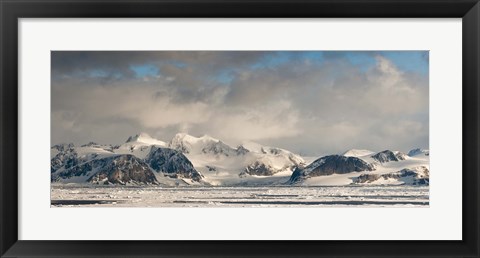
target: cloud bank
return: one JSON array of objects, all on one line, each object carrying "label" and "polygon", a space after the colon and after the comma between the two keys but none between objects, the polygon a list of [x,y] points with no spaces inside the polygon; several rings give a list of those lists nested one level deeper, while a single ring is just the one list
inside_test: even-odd
[{"label": "cloud bank", "polygon": [[52,143],[71,142],[78,144],[94,141],[101,143],[118,144],[124,142],[127,136],[141,132],[146,132],[162,140],[169,141],[177,132],[185,132],[197,136],[207,134],[234,145],[248,140],[288,149],[306,155],[318,155],[330,153],[339,153],[352,148],[379,150],[390,149],[406,151],[415,147],[428,148],[429,115],[428,88],[428,51],[355,52],[349,51],[334,52],[312,51],[281,52],[247,51],[164,51],[148,52],[128,51],[76,52],[54,51],[52,55]]}]

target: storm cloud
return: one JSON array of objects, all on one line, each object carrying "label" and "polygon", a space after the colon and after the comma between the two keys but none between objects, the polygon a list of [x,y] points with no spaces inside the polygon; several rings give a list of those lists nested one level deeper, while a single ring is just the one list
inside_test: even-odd
[{"label": "storm cloud", "polygon": [[377,151],[388,149],[407,151],[415,147],[428,148],[429,110],[428,51],[339,51],[335,52],[329,51],[172,51],[53,51],[51,58],[52,98],[51,135],[53,144],[67,142],[82,144],[91,141],[109,144],[121,144],[129,136],[143,131],[167,142],[178,132],[185,132],[195,136],[210,135],[235,146],[243,141],[254,141],[264,144],[283,148],[306,155],[318,155],[330,153],[340,153],[353,147]]}]

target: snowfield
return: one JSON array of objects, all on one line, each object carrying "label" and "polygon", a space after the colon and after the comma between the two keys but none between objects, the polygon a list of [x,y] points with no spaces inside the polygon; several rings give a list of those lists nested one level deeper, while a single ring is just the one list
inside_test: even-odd
[{"label": "snowfield", "polygon": [[281,187],[198,187],[190,186],[186,187],[130,186],[100,186],[81,184],[52,184],[51,191],[51,207],[353,207],[429,207],[429,186],[345,186],[323,187],[297,187],[293,186]]}]

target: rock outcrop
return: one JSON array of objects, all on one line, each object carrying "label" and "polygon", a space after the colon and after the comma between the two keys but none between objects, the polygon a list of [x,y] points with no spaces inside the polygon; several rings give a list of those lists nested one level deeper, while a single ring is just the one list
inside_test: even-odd
[{"label": "rock outcrop", "polygon": [[181,177],[185,178],[189,178],[193,180],[198,182],[202,179],[202,175],[197,171],[195,169],[193,165],[187,157],[180,151],[168,148],[152,147],[150,153],[146,156],[145,161],[151,168],[157,172],[161,172],[165,175],[174,178]]},{"label": "rock outcrop", "polygon": [[289,181],[291,183],[295,183],[311,177],[323,176],[335,174],[343,174],[352,172],[371,171],[375,169],[373,165],[368,163],[361,159],[354,157],[348,157],[337,155],[330,155],[318,159],[313,162],[309,165],[304,168],[297,168],[293,173]]},{"label": "rock outcrop", "polygon": [[52,174],[52,181],[68,181],[68,179],[74,179],[75,181],[95,183],[98,184],[118,184],[122,185],[131,184],[158,184],[155,176],[146,163],[133,155],[126,154],[124,155],[115,155],[91,160],[69,168],[63,168]]},{"label": "rock outcrop", "polygon": [[386,151],[383,151],[371,156],[372,158],[381,163],[385,163],[387,162],[405,160],[407,157],[407,155],[401,152],[395,152],[388,150],[384,150]]}]

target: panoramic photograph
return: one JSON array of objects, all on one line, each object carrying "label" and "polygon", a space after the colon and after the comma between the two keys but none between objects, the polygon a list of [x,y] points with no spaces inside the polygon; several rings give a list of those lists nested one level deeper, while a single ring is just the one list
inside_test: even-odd
[{"label": "panoramic photograph", "polygon": [[325,51],[51,51],[51,207],[211,207],[215,208],[336,207],[429,207],[429,51]]}]

